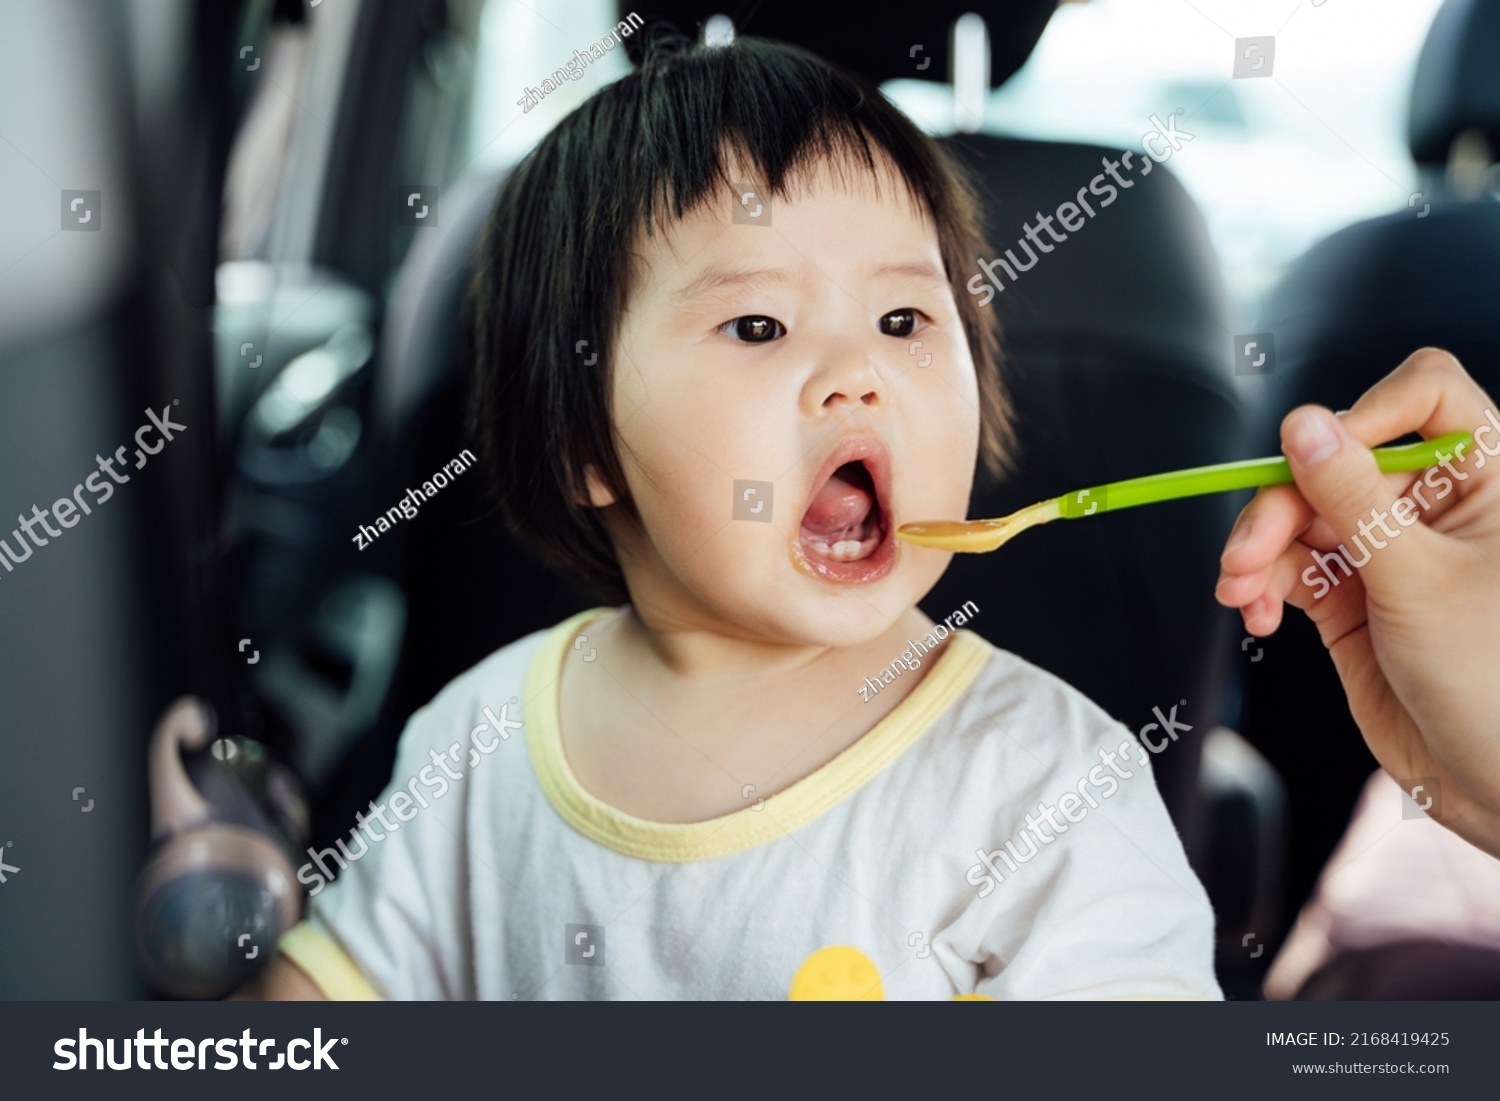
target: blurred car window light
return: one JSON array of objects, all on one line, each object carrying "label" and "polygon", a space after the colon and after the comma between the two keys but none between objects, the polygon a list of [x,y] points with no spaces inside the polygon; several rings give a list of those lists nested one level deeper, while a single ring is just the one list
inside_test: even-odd
[{"label": "blurred car window light", "polygon": [[[1246,315],[1291,261],[1320,239],[1350,223],[1405,208],[1417,181],[1406,140],[1407,108],[1416,58],[1442,0],[1373,0],[1315,5],[1290,0],[1196,0],[1192,3],[1137,0],[1093,0],[1061,5],[1025,66],[989,98],[982,131],[1014,137],[1138,148],[1150,116],[1184,108],[1178,124],[1199,139],[1170,165],[1203,212],[1238,314]],[[888,81],[883,90],[931,132],[952,132],[952,92],[932,81]],[[1235,39],[1276,35],[1272,79],[1232,79]]]},{"label": "blurred car window light", "polygon": [[576,49],[585,51],[619,23],[618,6],[611,0],[555,0],[543,5],[517,0],[488,0],[481,19],[469,148],[470,169],[481,170],[511,165],[525,155],[553,126],[600,88],[626,74],[630,67],[623,48],[616,47],[586,66],[578,75],[525,111],[516,101],[569,61]]}]

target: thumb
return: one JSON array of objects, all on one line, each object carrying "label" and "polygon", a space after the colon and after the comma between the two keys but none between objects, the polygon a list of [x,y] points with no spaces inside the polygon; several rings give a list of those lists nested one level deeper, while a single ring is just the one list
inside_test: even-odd
[{"label": "thumb", "polygon": [[[1302,406],[1289,414],[1282,424],[1282,444],[1299,491],[1340,540],[1340,555],[1375,579],[1401,569],[1401,560],[1418,551],[1421,524],[1405,527],[1390,515],[1393,495],[1369,448],[1349,433],[1339,418],[1320,406]],[[1421,511],[1408,501],[1412,513]]]}]

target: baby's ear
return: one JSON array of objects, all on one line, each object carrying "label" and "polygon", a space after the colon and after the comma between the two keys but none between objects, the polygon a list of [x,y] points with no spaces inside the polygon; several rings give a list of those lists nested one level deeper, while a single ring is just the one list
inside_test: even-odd
[{"label": "baby's ear", "polygon": [[598,468],[595,464],[590,463],[585,465],[585,473],[587,488],[587,499],[577,503],[597,508],[605,508],[617,503],[618,498],[606,485],[599,473]]}]

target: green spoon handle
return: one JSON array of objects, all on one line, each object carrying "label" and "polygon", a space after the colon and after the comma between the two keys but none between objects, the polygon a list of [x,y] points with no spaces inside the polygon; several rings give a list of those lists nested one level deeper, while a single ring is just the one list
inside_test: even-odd
[{"label": "green spoon handle", "polygon": [[[1283,457],[1270,457],[1174,471],[1095,486],[1065,494],[1057,498],[1063,518],[1071,519],[1181,498],[1293,482],[1289,462]],[[1470,433],[1457,432],[1409,445],[1372,449],[1380,470],[1387,473],[1418,471],[1450,460],[1473,445]]]}]

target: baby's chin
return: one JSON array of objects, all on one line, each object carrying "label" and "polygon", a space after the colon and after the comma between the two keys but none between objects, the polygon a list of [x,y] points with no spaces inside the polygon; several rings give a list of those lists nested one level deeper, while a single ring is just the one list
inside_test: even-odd
[{"label": "baby's chin", "polygon": [[757,638],[780,645],[801,646],[857,647],[877,640],[914,607],[937,579],[917,578],[908,570],[897,569],[877,582],[857,589],[799,576],[779,579],[781,583],[758,585],[726,580],[702,595],[727,634]]}]

